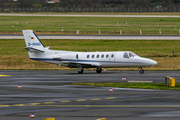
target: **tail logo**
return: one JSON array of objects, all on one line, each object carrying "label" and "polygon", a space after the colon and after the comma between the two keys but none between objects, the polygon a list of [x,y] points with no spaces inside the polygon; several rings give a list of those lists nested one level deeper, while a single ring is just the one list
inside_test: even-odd
[{"label": "tail logo", "polygon": [[31,40],[34,40],[34,37],[31,37]]},{"label": "tail logo", "polygon": [[41,46],[41,43],[39,42],[35,43],[28,43],[28,46]]}]

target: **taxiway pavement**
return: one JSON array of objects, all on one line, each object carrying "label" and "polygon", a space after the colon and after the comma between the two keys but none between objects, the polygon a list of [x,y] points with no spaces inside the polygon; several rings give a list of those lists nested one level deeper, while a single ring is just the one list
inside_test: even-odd
[{"label": "taxiway pavement", "polygon": [[[164,76],[171,76],[175,78],[176,82],[180,82],[180,71],[147,71],[143,74],[141,74],[137,71],[110,71],[104,72],[100,74],[96,74],[95,71],[84,71],[84,74],[77,74],[77,71],[54,71],[38,70],[40,71],[32,70],[0,70],[0,120],[26,120],[32,112],[37,116],[33,120],[42,120],[43,118],[54,117],[58,120],[73,120],[94,120],[100,118],[106,118],[109,120],[124,120],[133,119],[142,120],[146,119],[148,120],[153,119],[162,120],[173,119],[171,120],[179,119],[180,115],[180,102],[179,104],[180,95],[179,91],[162,90],[140,89],[117,88],[113,88],[115,92],[109,92],[109,87],[97,87],[89,86],[69,85],[70,83],[77,82],[123,82],[121,77],[126,77],[127,80],[141,81],[142,80],[151,80],[155,82],[164,82]],[[22,86],[22,89],[16,89],[19,84]]]}]

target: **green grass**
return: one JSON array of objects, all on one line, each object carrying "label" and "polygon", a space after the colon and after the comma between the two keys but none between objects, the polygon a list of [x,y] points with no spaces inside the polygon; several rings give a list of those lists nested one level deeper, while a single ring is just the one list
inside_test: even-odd
[{"label": "green grass", "polygon": [[[52,39],[48,40],[42,40],[43,44],[46,46],[50,46],[52,49],[57,50],[78,51],[82,52],[86,49],[88,49],[88,52],[103,51],[131,51],[135,53],[140,56],[149,58],[157,61],[158,63],[157,65],[149,68],[143,68],[146,70],[180,70],[180,52],[179,41],[175,40],[167,40],[163,41],[159,40],[127,40],[129,41],[123,40],[57,40]],[[0,69],[67,69],[67,68],[60,66],[41,62],[30,60],[27,51],[23,49],[26,47],[25,44],[24,40],[19,40],[15,39],[11,40],[2,40],[1,38],[0,43]],[[126,68],[122,70],[136,70],[138,69],[136,68]],[[171,57],[172,53],[172,50],[176,51],[175,52],[176,57]],[[110,69],[113,70],[120,70],[122,69]]]},{"label": "green grass", "polygon": [[[178,40],[127,40],[78,40],[60,40],[54,39],[44,40],[44,39],[40,41],[46,46],[51,46],[51,49],[58,50],[77,51],[85,52],[85,49],[88,49],[88,52],[103,51],[132,51],[134,52],[138,55],[146,57],[152,57],[150,58],[157,57],[171,57],[173,49],[175,52],[175,54],[178,58],[180,55],[180,49],[179,44],[180,44]],[[23,49],[26,47],[25,44],[24,40],[13,39],[13,40],[0,39],[0,55],[27,55],[27,51]]]},{"label": "green grass", "polygon": [[78,85],[93,86],[107,87],[111,87],[124,88],[130,88],[145,89],[153,89],[168,90],[180,90],[180,83],[176,83],[175,87],[166,87],[168,86],[164,83],[72,83],[69,85]]},{"label": "green grass", "polygon": [[[0,34],[22,34],[21,30],[26,29],[31,29],[40,34],[76,34],[75,30],[80,30],[80,34],[98,34],[98,31],[101,30],[101,34],[114,34],[118,35],[119,34],[119,30],[122,30],[123,34],[138,34],[141,29],[143,34],[159,34],[159,30],[161,30],[162,34],[179,34],[180,25],[179,22],[180,18],[133,18],[119,17],[121,18],[115,17],[64,17],[42,16],[1,16],[0,23]],[[16,25],[13,29],[12,24]],[[61,30],[63,26],[64,32],[61,31]],[[128,24],[126,26],[126,20]],[[59,22],[60,24],[62,26],[59,26]],[[156,26],[159,25],[159,27]],[[17,23],[18,20],[18,25]],[[26,23],[27,20],[27,25]],[[118,22],[119,24],[116,23]],[[41,25],[42,22],[42,27]]]}]

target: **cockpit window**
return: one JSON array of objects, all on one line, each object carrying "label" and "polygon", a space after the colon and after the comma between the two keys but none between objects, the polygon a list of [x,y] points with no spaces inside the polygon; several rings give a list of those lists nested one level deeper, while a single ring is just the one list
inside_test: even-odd
[{"label": "cockpit window", "polygon": [[126,51],[124,54],[124,58],[129,58],[128,53]]},{"label": "cockpit window", "polygon": [[129,52],[129,57],[133,57],[137,56],[135,53]]},{"label": "cockpit window", "polygon": [[130,57],[134,57],[134,56],[130,51],[129,56]]}]

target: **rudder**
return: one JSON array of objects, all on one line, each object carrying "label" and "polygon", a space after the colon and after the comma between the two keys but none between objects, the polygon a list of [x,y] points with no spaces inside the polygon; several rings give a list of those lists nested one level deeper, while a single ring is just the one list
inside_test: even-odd
[{"label": "rudder", "polygon": [[43,50],[45,47],[34,32],[32,31],[34,30],[22,30],[24,38],[25,38],[26,47],[30,47],[38,49]]}]

